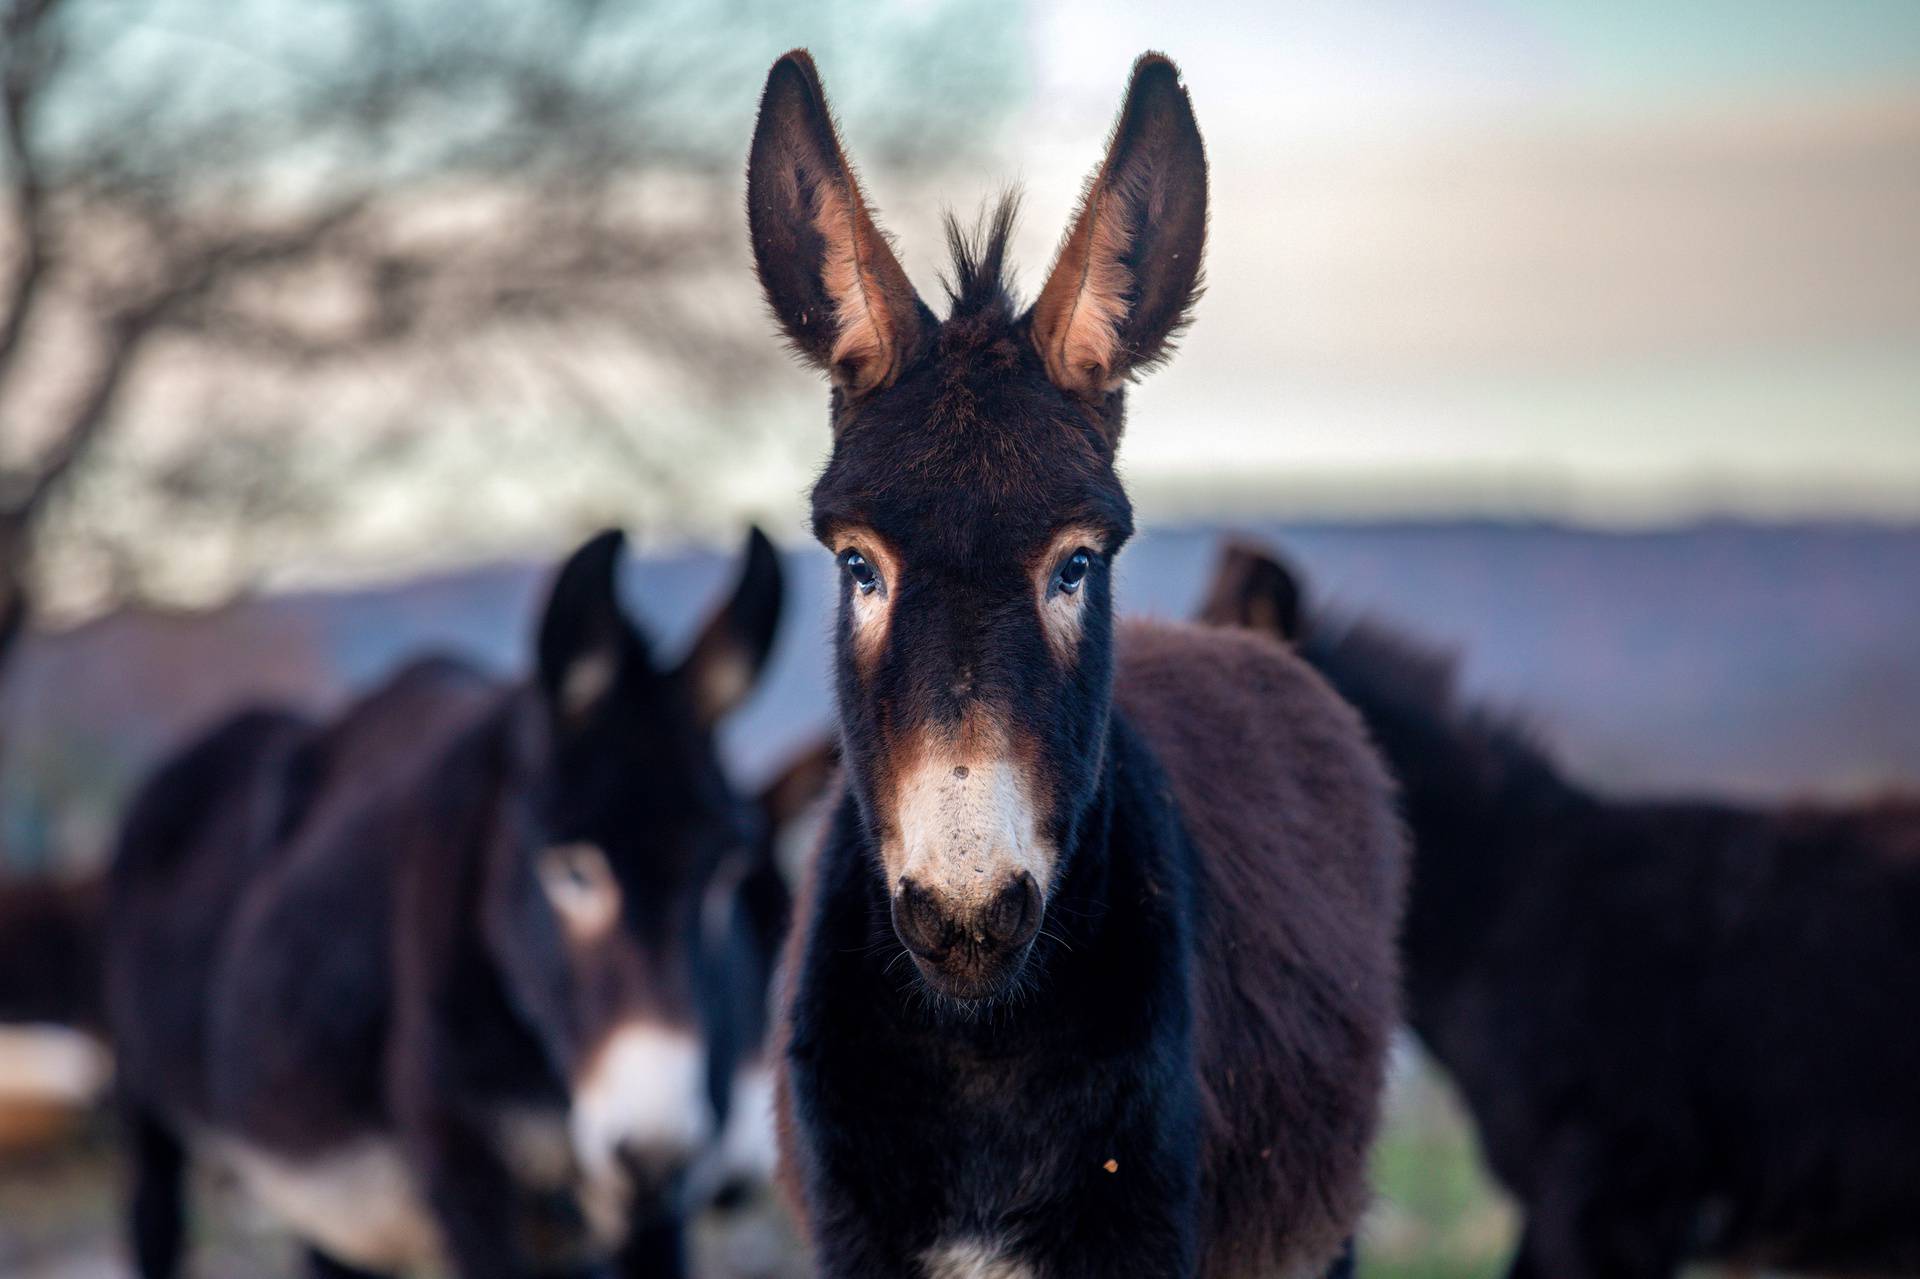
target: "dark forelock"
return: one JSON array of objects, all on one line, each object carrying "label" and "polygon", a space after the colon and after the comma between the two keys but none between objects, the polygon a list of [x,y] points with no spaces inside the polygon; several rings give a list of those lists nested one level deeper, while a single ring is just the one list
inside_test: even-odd
[{"label": "dark forelock", "polygon": [[965,227],[951,211],[944,217],[950,257],[950,274],[942,280],[950,301],[949,321],[976,319],[1012,320],[1018,306],[1006,277],[1007,266],[1006,253],[1017,217],[1020,198],[1017,190],[1009,190],[983,212],[972,227]]}]

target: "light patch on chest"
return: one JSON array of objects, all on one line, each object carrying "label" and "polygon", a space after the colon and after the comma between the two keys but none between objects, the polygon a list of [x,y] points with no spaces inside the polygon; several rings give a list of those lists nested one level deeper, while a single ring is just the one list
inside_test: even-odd
[{"label": "light patch on chest", "polygon": [[722,1164],[730,1179],[748,1180],[756,1184],[771,1184],[777,1161],[777,1145],[773,1072],[765,1064],[757,1062],[737,1071],[733,1080],[727,1128],[722,1139]]},{"label": "light patch on chest", "polygon": [[0,1104],[41,1103],[58,1106],[80,1106],[89,1102],[106,1089],[111,1073],[111,1060],[105,1048],[93,1037],[68,1027],[39,1023],[0,1027]]},{"label": "light patch on chest", "polygon": [[214,1150],[235,1172],[251,1196],[291,1231],[338,1260],[360,1268],[386,1272],[433,1266],[441,1254],[438,1232],[417,1182],[392,1139],[367,1135],[316,1156],[292,1158],[230,1140],[215,1140]]},{"label": "light patch on chest", "polygon": [[996,1246],[977,1239],[939,1245],[923,1255],[926,1279],[1035,1279],[1037,1273],[1031,1266],[1008,1257]]}]

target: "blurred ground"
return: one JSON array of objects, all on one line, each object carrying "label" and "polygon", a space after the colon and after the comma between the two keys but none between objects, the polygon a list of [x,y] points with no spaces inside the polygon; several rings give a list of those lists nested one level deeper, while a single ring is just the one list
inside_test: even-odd
[{"label": "blurred ground", "polygon": [[[31,1154],[0,1155],[0,1275],[10,1279],[123,1279],[131,1273],[125,1259],[121,1221],[123,1169],[108,1117],[99,1114],[84,1122],[68,1141]],[[203,1171],[193,1185],[192,1253],[187,1272],[197,1279],[290,1279],[303,1273],[297,1252],[228,1180]],[[737,1211],[703,1220],[697,1234],[695,1275],[708,1279],[799,1279],[808,1274],[803,1253],[771,1200],[760,1200]]]},{"label": "blurred ground", "polygon": [[[1391,1120],[1375,1154],[1378,1200],[1364,1239],[1361,1274],[1372,1279],[1476,1279],[1500,1274],[1513,1229],[1510,1211],[1483,1176],[1463,1117],[1445,1084],[1411,1057],[1398,1081]],[[69,1144],[30,1157],[0,1158],[0,1274],[11,1279],[120,1279],[127,1274],[120,1243],[119,1162],[108,1123],[101,1117],[85,1125]],[[272,1279],[299,1274],[297,1259],[282,1238],[254,1215],[233,1187],[203,1175],[196,1185],[194,1279]],[[801,1279],[809,1274],[804,1254],[774,1205],[766,1200],[702,1223],[697,1242],[697,1279]]]}]

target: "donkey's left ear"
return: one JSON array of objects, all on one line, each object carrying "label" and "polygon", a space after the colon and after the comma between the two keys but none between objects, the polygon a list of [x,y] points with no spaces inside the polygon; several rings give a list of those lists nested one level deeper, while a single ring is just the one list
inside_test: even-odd
[{"label": "donkey's left ear", "polygon": [[692,693],[696,712],[709,727],[742,703],[755,685],[772,648],[782,607],[783,577],[778,553],[758,526],[751,529],[744,552],[741,575],[733,593],[703,628],[680,668],[679,675]]},{"label": "donkey's left ear", "polygon": [[758,274],[769,303],[794,348],[851,396],[891,383],[919,340],[924,309],[885,237],[871,217],[836,130],[817,70],[805,49],[795,49],[778,60],[770,70],[760,107],[749,160],[747,196],[750,235]]},{"label": "donkey's left ear", "polygon": [[556,577],[541,623],[537,646],[539,685],[558,722],[575,726],[583,723],[615,687],[626,664],[647,661],[644,642],[622,610],[618,598],[618,570],[625,542],[623,532],[609,528],[588,541],[570,556]]},{"label": "donkey's left ear", "polygon": [[1081,205],[1033,311],[1032,334],[1052,381],[1066,391],[1097,399],[1166,357],[1199,292],[1207,213],[1207,175],[1204,149],[1190,103],[1173,62],[1151,52],[1138,60],[1104,161],[1088,181]]}]

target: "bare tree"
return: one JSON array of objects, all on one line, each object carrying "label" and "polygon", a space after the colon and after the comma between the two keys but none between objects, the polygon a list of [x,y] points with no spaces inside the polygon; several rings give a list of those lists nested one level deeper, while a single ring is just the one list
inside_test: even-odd
[{"label": "bare tree", "polygon": [[[367,468],[397,466],[417,451],[422,399],[510,397],[537,379],[544,395],[577,405],[563,446],[645,471],[628,426],[641,378],[621,381],[630,362],[724,393],[770,349],[750,304],[742,307],[737,178],[740,138],[786,6],[580,0],[325,0],[277,5],[128,5],[110,0],[0,0],[0,126],[4,127],[0,295],[0,670],[35,589],[36,544],[87,533],[49,519],[123,420],[170,419],[191,441],[162,464],[132,463],[135,486],[155,510],[220,509],[231,537],[337,502]],[[934,7],[902,28],[821,8],[819,25],[891,93],[875,99],[862,137],[890,165],[944,158],[1007,101],[1013,23],[996,14]],[[165,516],[102,543],[167,538]],[[327,430],[343,400],[360,419],[352,433]],[[247,390],[264,386],[284,392],[254,403]]]}]

